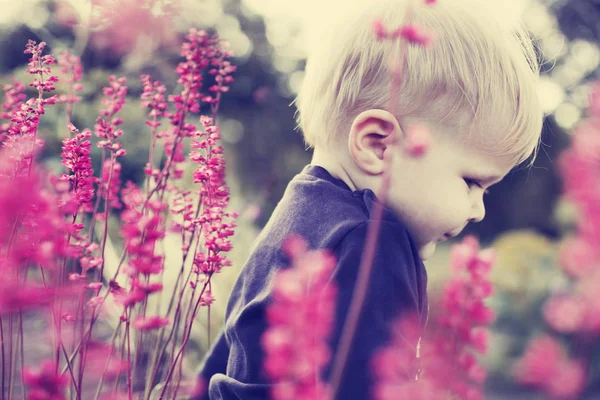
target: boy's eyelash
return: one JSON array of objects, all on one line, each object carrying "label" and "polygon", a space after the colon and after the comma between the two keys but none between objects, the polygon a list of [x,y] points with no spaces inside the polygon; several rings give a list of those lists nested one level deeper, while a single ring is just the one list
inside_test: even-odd
[{"label": "boy's eyelash", "polygon": [[[474,179],[467,178],[463,178],[465,182],[469,186],[474,185],[472,184],[479,186],[477,187],[483,188],[481,184],[481,183]],[[490,194],[489,193],[490,189],[485,189],[484,191],[484,195]]]},{"label": "boy's eyelash", "polygon": [[476,185],[481,188],[483,186],[477,180],[468,178],[463,178],[463,179],[468,186],[475,185]]}]

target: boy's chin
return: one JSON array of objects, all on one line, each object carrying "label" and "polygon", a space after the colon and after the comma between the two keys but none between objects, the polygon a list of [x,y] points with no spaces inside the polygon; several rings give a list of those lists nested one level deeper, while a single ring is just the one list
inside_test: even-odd
[{"label": "boy's chin", "polygon": [[422,261],[426,260],[431,257],[434,253],[436,249],[436,242],[430,242],[422,246],[419,250],[419,255]]}]

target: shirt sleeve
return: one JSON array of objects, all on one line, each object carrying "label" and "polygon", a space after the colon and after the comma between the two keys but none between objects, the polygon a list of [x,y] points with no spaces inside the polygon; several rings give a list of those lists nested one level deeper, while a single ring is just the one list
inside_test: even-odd
[{"label": "shirt sleeve", "polygon": [[[410,240],[405,229],[401,229],[383,220],[365,299],[337,393],[335,399],[372,399],[374,383],[372,361],[375,354],[389,343],[391,334],[390,330],[393,322],[404,316],[411,317],[419,314],[418,265],[415,261]],[[332,360],[325,370],[325,379],[329,380],[335,355],[341,336],[345,319],[351,303],[365,244],[369,222],[365,222],[350,231],[335,250],[338,261],[333,280],[338,288],[338,295],[334,330],[330,340],[332,351]],[[413,338],[407,341],[407,346],[412,346]],[[417,343],[414,344],[415,355]]]}]

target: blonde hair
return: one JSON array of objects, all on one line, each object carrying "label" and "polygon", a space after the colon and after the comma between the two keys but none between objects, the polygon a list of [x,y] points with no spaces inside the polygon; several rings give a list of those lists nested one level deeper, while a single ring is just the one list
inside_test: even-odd
[{"label": "blonde hair", "polygon": [[[474,126],[486,141],[488,149],[498,156],[513,156],[517,164],[537,154],[542,127],[543,115],[537,94],[539,68],[532,40],[523,26],[504,24],[482,5],[484,1],[440,0],[433,6],[416,5],[409,21],[435,35],[434,45],[428,48],[385,40],[379,42],[372,31],[373,22],[378,19],[388,28],[394,29],[405,23],[406,0],[371,0],[363,7],[335,22],[329,20],[329,33],[320,36],[316,51],[309,54],[304,80],[299,94],[296,99],[298,127],[302,129],[307,147],[326,146],[339,143],[340,135],[346,134],[354,117],[366,109],[388,109],[390,100],[390,60],[405,51],[405,67],[398,97],[399,101],[391,112],[400,118],[408,116],[423,118],[432,123],[460,123],[459,116],[467,114],[470,124],[469,135]],[[500,138],[483,131],[490,127],[503,133]]]}]

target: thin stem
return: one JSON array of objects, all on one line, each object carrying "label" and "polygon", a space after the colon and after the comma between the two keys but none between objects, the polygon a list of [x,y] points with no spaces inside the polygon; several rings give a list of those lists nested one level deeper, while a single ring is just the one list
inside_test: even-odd
[{"label": "thin stem", "polygon": [[[71,362],[67,357],[67,353],[61,338],[59,331],[58,333],[58,344],[62,349],[65,355],[67,366],[70,372],[73,382],[74,387],[77,393],[80,393],[75,379]],[[47,285],[44,272],[44,268],[40,267],[40,271],[44,287],[47,289]],[[50,306],[53,320],[53,324],[56,324],[56,313],[51,303]],[[65,373],[64,369],[61,374],[61,375]]]},{"label": "thin stem", "polygon": [[1,374],[2,372],[2,391],[0,392],[1,398],[4,398],[5,386],[5,370],[6,372],[5,363],[5,349],[4,342],[5,344],[4,332],[4,328],[2,315],[0,312],[0,343],[2,354],[2,358],[1,362],[2,368]]},{"label": "thin stem", "polygon": [[[190,324],[187,330],[184,334],[184,338],[181,345],[179,350],[170,368],[165,381],[165,385],[161,393],[160,399],[162,398],[168,386],[168,383],[173,373],[179,359],[183,353],[184,350],[191,335],[191,331],[193,324]],[[210,280],[210,278],[204,286],[202,291],[196,303],[194,308],[193,317],[196,317],[197,311],[202,299],[202,296]]]},{"label": "thin stem", "polygon": [[[23,317],[23,312],[22,307],[19,307],[19,325],[20,347],[20,357],[21,355],[20,364],[21,372],[25,364],[24,349],[24,340]],[[23,373],[20,374],[21,379],[21,383],[23,399],[24,400],[26,399],[26,386],[25,386]]]},{"label": "thin stem", "polygon": [[[129,365],[131,365],[131,361],[130,328],[130,315],[127,316],[126,325],[126,330],[127,352],[127,358]],[[127,368],[127,382],[129,400],[133,399],[132,394],[132,373],[131,368]]]},{"label": "thin stem", "polygon": [[120,319],[119,322],[117,326],[112,335],[110,343],[111,345],[111,349],[106,363],[105,368],[101,376],[96,392],[94,399],[94,400],[98,400],[99,397],[101,392],[106,373],[110,364],[110,362],[112,355],[114,351],[114,343],[118,334],[118,332],[120,329],[122,322]]}]

